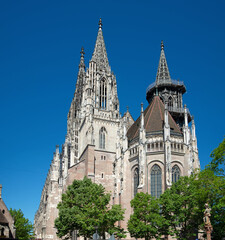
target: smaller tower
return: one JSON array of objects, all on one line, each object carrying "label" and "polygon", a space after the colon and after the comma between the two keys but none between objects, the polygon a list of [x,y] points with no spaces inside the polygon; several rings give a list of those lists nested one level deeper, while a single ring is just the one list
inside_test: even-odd
[{"label": "smaller tower", "polygon": [[[154,96],[155,95],[159,96],[165,105],[166,100],[168,103],[168,111],[169,111],[171,115],[179,126],[182,127],[184,122],[184,112],[182,95],[186,92],[186,88],[183,82],[178,80],[173,80],[171,79],[169,70],[165,54],[163,41],[161,41],[161,50],[159,63],[155,82],[149,85],[146,92],[146,98],[149,103],[151,102]],[[191,120],[190,114],[188,118],[189,123]]]}]

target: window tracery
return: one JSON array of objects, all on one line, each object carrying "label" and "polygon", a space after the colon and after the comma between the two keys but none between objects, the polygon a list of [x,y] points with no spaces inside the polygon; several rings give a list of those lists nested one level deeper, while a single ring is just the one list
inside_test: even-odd
[{"label": "window tracery", "polygon": [[139,182],[139,170],[140,169],[136,168],[135,167],[133,180],[134,192],[134,197],[137,193]]},{"label": "window tracery", "polygon": [[174,167],[173,165],[172,172],[172,182],[174,183],[178,181],[180,177],[180,169],[176,164]]},{"label": "window tracery", "polygon": [[100,81],[100,108],[102,109],[106,109],[107,107],[107,88],[105,79],[104,79]]},{"label": "window tracery", "polygon": [[168,98],[168,107],[173,107],[173,100],[171,96]]},{"label": "window tracery", "polygon": [[156,164],[151,168],[151,195],[157,198],[159,198],[162,192],[162,172],[160,167]]},{"label": "window tracery", "polygon": [[105,144],[106,134],[106,130],[103,126],[100,130],[99,135],[99,148],[104,149],[105,149]]}]

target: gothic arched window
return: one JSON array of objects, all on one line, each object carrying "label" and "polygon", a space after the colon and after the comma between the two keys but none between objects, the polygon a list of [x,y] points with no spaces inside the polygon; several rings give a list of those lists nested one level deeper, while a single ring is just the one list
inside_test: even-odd
[{"label": "gothic arched window", "polygon": [[103,126],[100,130],[99,135],[99,148],[104,149],[105,149],[105,142],[106,134],[106,130]]},{"label": "gothic arched window", "polygon": [[168,105],[169,107],[173,107],[173,100],[171,96],[170,96],[168,100]]},{"label": "gothic arched window", "polygon": [[107,108],[107,90],[106,83],[105,79],[104,79],[100,81],[100,108],[105,109]]},{"label": "gothic arched window", "polygon": [[151,172],[151,195],[157,198],[159,198],[162,192],[162,172],[160,167],[156,164],[152,167]]},{"label": "gothic arched window", "polygon": [[134,192],[134,197],[137,193],[139,182],[139,170],[140,169],[136,168],[135,167],[133,180]]},{"label": "gothic arched window", "polygon": [[178,166],[176,164],[174,167],[173,165],[172,172],[172,182],[174,183],[178,181],[180,177],[180,170]]}]

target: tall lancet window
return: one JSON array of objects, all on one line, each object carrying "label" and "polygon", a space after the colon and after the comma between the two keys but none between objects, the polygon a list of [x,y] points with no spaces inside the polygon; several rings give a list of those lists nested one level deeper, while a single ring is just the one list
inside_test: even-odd
[{"label": "tall lancet window", "polygon": [[107,90],[106,83],[105,79],[104,79],[100,81],[100,108],[102,109],[106,109],[107,107]]},{"label": "tall lancet window", "polygon": [[134,192],[134,197],[137,193],[139,182],[139,170],[140,169],[136,168],[135,167],[133,180]]},{"label": "tall lancet window", "polygon": [[171,96],[168,98],[168,107],[173,107],[173,100]]},{"label": "tall lancet window", "polygon": [[172,172],[172,182],[174,183],[178,181],[180,177],[180,170],[178,166],[176,164],[174,167],[173,165]]},{"label": "tall lancet window", "polygon": [[99,135],[99,148],[104,149],[105,149],[105,144],[106,134],[106,130],[103,126],[100,130]]},{"label": "tall lancet window", "polygon": [[156,164],[152,167],[151,172],[151,195],[157,198],[159,198],[162,192],[162,172],[160,167]]}]

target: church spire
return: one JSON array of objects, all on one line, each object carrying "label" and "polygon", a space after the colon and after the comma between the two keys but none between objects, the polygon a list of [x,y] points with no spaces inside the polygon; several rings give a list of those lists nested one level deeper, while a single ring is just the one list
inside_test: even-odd
[{"label": "church spire", "polygon": [[156,79],[156,84],[166,83],[170,83],[171,81],[170,75],[166,59],[164,49],[164,45],[162,40],[161,42],[161,51],[159,63],[158,68]]},{"label": "church spire", "polygon": [[92,57],[91,61],[92,61],[96,62],[97,66],[98,69],[103,70],[108,70],[109,68],[109,64],[106,49],[104,40],[102,30],[102,22],[101,17],[99,21],[99,26],[97,38],[94,51]]},{"label": "church spire", "polygon": [[77,78],[76,87],[74,95],[74,106],[73,104],[74,109],[73,111],[75,112],[74,115],[75,116],[79,115],[77,111],[80,109],[82,102],[83,89],[85,77],[85,66],[84,57],[85,51],[84,53],[84,49],[82,46],[81,50],[80,54],[81,54],[80,58],[79,69]]}]

